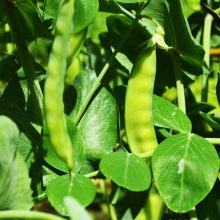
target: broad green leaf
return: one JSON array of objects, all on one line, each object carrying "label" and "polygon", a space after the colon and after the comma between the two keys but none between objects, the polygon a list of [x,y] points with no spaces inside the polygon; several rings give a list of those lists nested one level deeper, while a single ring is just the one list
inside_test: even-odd
[{"label": "broad green leaf", "polygon": [[143,191],[148,189],[151,183],[151,175],[150,170],[148,166],[144,161],[145,160],[141,159],[137,156],[136,155],[123,152],[115,152],[117,153],[112,153],[107,155],[101,160],[100,165],[100,170],[103,174],[105,177],[109,178],[114,181],[117,185],[124,187],[131,191]]},{"label": "broad green leaf", "polygon": [[[76,33],[88,26],[94,19],[98,12],[99,5],[99,1],[97,0],[77,0],[76,2],[75,0],[74,11],[75,11],[73,17],[73,33]],[[47,15],[52,17],[56,19],[58,14],[58,11],[60,0],[47,0],[46,3],[45,8],[45,12]]]},{"label": "broad green leaf", "polygon": [[91,216],[88,213],[78,201],[72,197],[68,197],[70,196],[64,198],[64,202],[69,214],[71,220],[77,220],[81,219],[86,220],[92,220]]},{"label": "broad green leaf", "polygon": [[217,180],[213,188],[209,194],[207,195],[205,199],[196,206],[196,211],[198,219],[203,220],[219,220],[220,218],[220,183],[218,179]]},{"label": "broad green leaf", "polygon": [[50,16],[54,18],[58,17],[57,16],[59,6],[60,0],[48,0],[45,2],[44,11],[45,13]]},{"label": "broad green leaf", "polygon": [[50,169],[44,166],[42,166],[42,175],[43,187],[47,187],[50,183],[51,182],[58,177],[60,176],[54,172]]},{"label": "broad green leaf", "polygon": [[[83,142],[81,135],[79,131],[75,125],[68,116],[66,116],[67,130],[70,137],[72,143],[73,153],[73,162],[74,166],[73,171],[74,173],[78,173],[82,167],[85,159],[85,150]],[[59,158],[55,152],[51,143],[47,126],[44,123],[43,130],[43,153],[45,161],[49,164],[57,169],[67,173],[69,172],[67,164]]]},{"label": "broad green leaf", "polygon": [[[112,152],[117,140],[117,112],[116,103],[114,98],[105,88],[101,88],[87,109],[85,113],[77,126],[80,133],[84,142],[85,150],[85,154],[87,159],[95,161],[99,160],[108,153]],[[97,79],[96,75],[94,71],[84,71],[78,75],[73,84],[76,90],[77,94],[77,102],[75,107],[73,111],[70,116],[74,121],[81,108],[90,90],[96,81]]]},{"label": "broad green leaf", "polygon": [[88,26],[93,20],[98,12],[99,5],[99,1],[97,0],[79,0],[75,1],[75,11],[73,19],[73,33],[76,33]]},{"label": "broad green leaf", "polygon": [[116,2],[125,3],[138,3],[146,1],[147,0],[115,0]]},{"label": "broad green leaf", "polygon": [[0,116],[0,156],[1,154],[0,161],[0,210],[27,210],[31,208],[33,204],[31,196],[32,192],[30,188],[31,181],[28,175],[28,170],[26,165],[22,157],[16,149],[17,142],[19,137],[19,132],[17,127],[13,121],[5,116]]},{"label": "broad green leaf", "polygon": [[179,134],[170,137],[158,145],[153,155],[152,160],[153,174],[156,185],[168,208],[175,212],[180,212],[182,213],[187,212],[205,198],[212,188],[217,178],[219,167],[219,157],[214,147],[206,139],[194,134]]},{"label": "broad green leaf", "polygon": [[220,118],[215,117],[202,112],[199,112],[200,116],[209,124],[211,128],[218,130],[220,130]]},{"label": "broad green leaf", "polygon": [[[31,165],[34,160],[34,155],[35,157],[34,152],[32,146],[32,143],[31,142],[24,133],[21,133],[20,138],[17,145],[17,148],[27,165],[27,166],[30,170]],[[36,145],[33,144],[33,148],[34,146],[36,149]]]},{"label": "broad green leaf", "polygon": [[95,186],[94,185],[90,179],[85,177],[81,175],[76,175],[72,174],[71,181],[70,183],[70,179],[69,175],[65,175],[58,177],[50,183],[47,187],[46,192],[49,200],[53,207],[62,215],[63,215],[67,216],[69,213],[64,203],[64,198],[67,196],[71,196],[75,198],[81,205],[85,207],[89,205],[94,200],[96,192]]},{"label": "broad green leaf", "polygon": [[182,5],[180,0],[171,1],[165,0],[158,0],[156,1],[150,1],[149,5],[143,10],[142,14],[147,15],[153,18],[164,28],[165,32],[165,41],[168,45],[173,47],[176,52],[180,54],[182,69],[190,73],[190,74],[197,75],[202,73],[202,67],[204,54],[204,50],[199,44],[193,37],[190,30],[188,23],[183,13]]},{"label": "broad green leaf", "polygon": [[154,95],[153,96],[153,117],[154,125],[159,127],[163,127],[175,130],[182,133],[187,133],[191,132],[192,125],[188,117],[176,106],[164,99],[158,96]]}]

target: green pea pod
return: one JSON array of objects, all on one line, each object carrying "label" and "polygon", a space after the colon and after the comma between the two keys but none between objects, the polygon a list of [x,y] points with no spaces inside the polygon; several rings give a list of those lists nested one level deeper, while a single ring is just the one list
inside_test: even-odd
[{"label": "green pea pod", "polygon": [[74,60],[78,55],[86,39],[87,31],[88,28],[84,28],[84,29],[74,34],[71,34],[70,39],[70,48],[67,59],[67,67],[69,67],[72,63]]},{"label": "green pea pod", "polygon": [[73,61],[71,65],[68,67],[65,77],[65,83],[66,87],[67,87],[72,84],[72,83],[78,74],[80,73],[81,69],[81,63],[79,57],[76,57]]},{"label": "green pea pod", "polygon": [[128,141],[129,146],[132,153],[138,154],[154,150],[158,144],[157,145],[157,141],[152,118],[152,99],[156,69],[156,46],[148,48],[142,50],[138,56],[132,70],[130,79],[129,80],[126,94],[125,111],[125,123],[126,133]]},{"label": "green pea pod", "polygon": [[47,72],[48,70],[48,76],[45,83],[45,117],[52,144],[56,153],[63,161],[67,163],[69,170],[73,170],[72,151],[72,144],[67,132],[66,123],[64,115],[63,93],[64,89],[64,78],[66,70],[67,62],[66,63],[68,53],[69,39],[71,33],[73,13],[74,9],[74,0],[62,0],[60,4],[58,16],[56,26],[55,33],[55,37],[51,52]]},{"label": "green pea pod", "polygon": [[77,75],[79,74],[81,67],[80,60],[78,56],[79,53],[86,39],[87,29],[88,28],[84,28],[84,29],[75,34],[72,34],[70,37],[70,50],[68,54],[67,63],[67,69],[65,77],[65,83],[66,87],[67,87],[72,84],[72,83]]}]

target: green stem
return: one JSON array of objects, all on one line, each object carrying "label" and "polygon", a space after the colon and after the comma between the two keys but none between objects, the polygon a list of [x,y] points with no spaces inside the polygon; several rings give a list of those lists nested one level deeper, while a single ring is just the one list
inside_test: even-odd
[{"label": "green stem", "polygon": [[36,112],[38,113],[40,122],[42,121],[43,115],[43,97],[41,89],[35,73],[35,68],[34,70],[33,62],[29,53],[28,48],[23,35],[22,29],[18,21],[17,17],[17,13],[18,13],[15,7],[11,6],[6,12],[7,12],[8,20],[11,30],[13,38],[13,39],[17,48],[17,51],[21,61],[26,78],[33,98],[33,102]]},{"label": "green stem", "polygon": [[38,200],[43,199],[47,197],[47,195],[48,194],[44,193],[42,194],[41,194],[33,198],[33,200]]},{"label": "green stem", "polygon": [[189,214],[190,220],[198,220],[196,212],[195,207],[193,209],[189,211]]},{"label": "green stem", "polygon": [[[203,38],[203,47],[205,51],[204,61],[207,65],[208,69],[210,66],[210,44],[211,30],[213,18],[210,14],[206,14],[208,15],[205,17],[204,25]],[[201,101],[206,102],[207,102],[208,92],[208,75],[204,74],[202,76],[202,82],[201,97]]]},{"label": "green stem", "polygon": [[185,97],[184,88],[182,73],[181,69],[181,65],[180,58],[177,56],[174,57],[174,63],[173,61],[174,67],[175,76],[176,80],[177,94],[178,102],[178,106],[180,109],[181,110],[185,113],[186,113]]},{"label": "green stem", "polygon": [[106,189],[105,183],[103,179],[100,179],[100,180],[99,184],[101,189],[104,196],[104,198],[107,204],[108,208],[109,214],[112,220],[117,220],[117,216],[115,208],[112,204],[110,204],[109,200],[109,196]]},{"label": "green stem", "polygon": [[84,175],[85,177],[90,178],[97,176],[99,173],[100,175],[100,171],[98,170]]},{"label": "green stem", "polygon": [[140,16],[137,16],[133,23],[129,28],[125,34],[122,38],[112,55],[110,57],[106,64],[105,64],[98,77],[95,83],[89,92],[87,97],[81,108],[76,117],[74,121],[75,124],[78,124],[79,120],[80,122],[81,117],[83,114],[94,93],[99,86],[102,79],[107,71],[109,67],[113,62],[115,58],[115,57],[130,35],[137,23],[139,18],[138,17]]},{"label": "green stem", "polygon": [[[137,19],[136,18],[134,14],[133,14],[129,11],[120,5],[119,3],[115,2],[114,2],[117,7],[120,11],[120,12],[130,19],[133,20]],[[138,24],[146,29],[151,35],[151,36],[155,33],[151,33],[153,32],[149,29],[149,27],[144,24],[141,20],[138,20]]]},{"label": "green stem", "polygon": [[65,220],[65,219],[54,215],[40,212],[30,211],[11,210],[9,211],[0,211],[0,219],[6,220],[13,219],[19,219],[36,220]]},{"label": "green stem", "polygon": [[[210,68],[210,48],[211,30],[212,26],[213,18],[211,14],[207,14],[205,18],[204,24],[203,37],[203,47],[205,51],[204,61],[207,65],[208,68]],[[201,101],[207,102],[208,94],[208,75],[204,74],[202,76],[202,80],[201,97]],[[220,8],[219,8],[214,11],[218,14],[220,13]]]},{"label": "green stem", "polygon": [[152,151],[150,151],[140,154],[136,155],[142,159],[147,159],[145,158],[151,157],[154,151],[153,149]]},{"label": "green stem", "polygon": [[210,143],[216,145],[214,144],[219,145],[220,145],[220,138],[205,138],[206,140],[210,142]]}]

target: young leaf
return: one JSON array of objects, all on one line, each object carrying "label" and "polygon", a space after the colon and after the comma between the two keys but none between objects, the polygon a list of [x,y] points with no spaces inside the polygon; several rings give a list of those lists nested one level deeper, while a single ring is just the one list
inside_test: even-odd
[{"label": "young leaf", "polygon": [[103,174],[106,177],[111,179],[118,185],[126,188],[131,191],[143,191],[148,189],[151,183],[151,175],[150,170],[148,166],[144,161],[145,160],[141,159],[137,156],[136,155],[123,152],[115,152],[117,153],[112,153],[107,155],[101,160],[100,165],[100,170]]},{"label": "young leaf", "polygon": [[154,125],[159,127],[163,127],[175,130],[182,133],[187,133],[191,132],[192,126],[190,121],[188,117],[176,106],[164,99],[158,96],[154,95],[153,96],[153,117]]},{"label": "young leaf", "polygon": [[[82,167],[85,160],[85,150],[82,138],[80,134],[80,133],[75,125],[68,116],[66,116],[67,128],[72,144],[73,152],[73,161],[74,167],[73,171],[74,173],[78,173]],[[55,152],[51,143],[48,130],[46,124],[44,124],[43,129],[43,153],[45,161],[55,168],[64,172],[66,173],[70,172],[68,170],[67,164],[60,159]]]},{"label": "young leaf", "polygon": [[215,117],[202,112],[199,112],[200,116],[210,125],[210,127],[214,128],[212,129],[220,130],[220,118]]},{"label": "young leaf", "polygon": [[81,219],[86,220],[92,220],[92,219],[88,213],[77,200],[72,197],[68,197],[70,196],[66,197],[65,196],[64,201],[65,205],[68,211],[69,215],[71,219],[72,220],[77,220]]},{"label": "young leaf", "polygon": [[46,190],[47,195],[49,200],[54,208],[62,215],[68,216],[67,215],[69,214],[67,209],[64,204],[64,198],[67,196],[71,196],[75,198],[83,207],[88,206],[94,200],[96,192],[95,186],[94,185],[90,179],[85,177],[81,175],[73,175],[71,178],[71,183],[69,175],[65,175],[58,177],[49,184]]},{"label": "young leaf", "polygon": [[217,152],[211,144],[200,136],[193,134],[178,134],[180,135],[175,135],[168,138],[160,144],[159,144],[154,153],[152,159],[153,174],[156,185],[168,208],[174,211],[183,213],[188,211],[201,201],[209,192],[212,188],[216,180],[219,169],[219,158]]},{"label": "young leaf", "polygon": [[[99,160],[108,153],[112,152],[117,140],[117,112],[116,103],[114,97],[103,87],[98,93],[91,103],[77,126],[84,142],[86,158],[95,161]],[[96,75],[94,71],[85,71],[80,73],[74,81],[74,86],[77,92],[77,102],[75,107],[73,111],[70,116],[74,120],[81,108],[91,88],[97,79]]]},{"label": "young leaf", "polygon": [[143,15],[149,16],[153,18],[164,28],[165,34],[165,42],[170,46],[172,46],[177,53],[180,54],[182,67],[184,70],[192,74],[197,75],[202,73],[202,67],[204,54],[204,50],[199,44],[193,37],[190,30],[189,25],[184,15],[181,1],[179,0],[172,1],[164,0],[158,0],[156,1],[151,1],[148,6],[142,12]]},{"label": "young leaf", "polygon": [[22,157],[16,149],[16,145],[19,137],[19,132],[17,127],[13,121],[8,118],[4,116],[0,116],[0,156],[1,154],[0,161],[0,210],[27,210],[31,208],[33,204],[31,195],[32,193],[30,187],[31,182],[28,176],[28,170],[26,165]]}]

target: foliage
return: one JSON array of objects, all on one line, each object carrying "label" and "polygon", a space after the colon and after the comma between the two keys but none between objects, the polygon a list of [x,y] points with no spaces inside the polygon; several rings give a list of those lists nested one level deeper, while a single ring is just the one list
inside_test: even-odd
[{"label": "foliage", "polygon": [[[194,214],[200,219],[214,220],[220,219],[219,192],[220,186],[218,177],[219,173],[220,117],[219,119],[220,82],[219,78],[220,64],[219,60],[220,36],[219,22],[220,6],[218,0],[203,1],[191,0],[45,0],[2,0],[0,4],[0,186],[0,219],[47,219],[62,220],[67,216],[71,219],[157,219],[192,219]],[[47,200],[61,216],[29,211],[43,200]]]}]

